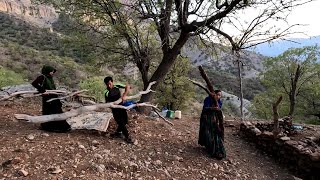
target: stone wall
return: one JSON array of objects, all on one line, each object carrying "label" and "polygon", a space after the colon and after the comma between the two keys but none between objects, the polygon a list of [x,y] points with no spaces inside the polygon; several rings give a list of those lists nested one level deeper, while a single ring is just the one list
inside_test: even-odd
[{"label": "stone wall", "polygon": [[313,180],[320,179],[320,149],[316,142],[318,141],[312,137],[306,138],[305,140],[301,140],[297,141],[290,139],[290,137],[285,136],[274,138],[272,132],[268,131],[260,131],[256,126],[249,122],[241,123],[240,129],[241,135],[245,138],[250,142],[255,143],[256,147],[271,155],[277,159],[280,163],[286,165],[295,175],[304,179],[309,179]]}]

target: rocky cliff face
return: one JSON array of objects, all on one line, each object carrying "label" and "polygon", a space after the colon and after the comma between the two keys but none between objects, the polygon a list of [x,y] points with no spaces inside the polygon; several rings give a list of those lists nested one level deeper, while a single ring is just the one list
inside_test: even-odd
[{"label": "rocky cliff face", "polygon": [[[201,47],[192,41],[189,42],[183,47],[182,54],[190,59],[192,63],[196,66],[201,65],[210,67],[212,70],[216,71],[229,73],[237,76],[238,72],[236,61],[237,57],[233,55],[228,49],[223,50],[223,46],[219,45],[213,50],[209,48]],[[242,74],[244,78],[254,78],[258,76],[264,70],[263,63],[266,57],[251,51],[244,51],[240,53],[240,60],[244,63],[243,70]]]},{"label": "rocky cliff face", "polygon": [[38,5],[32,4],[30,0],[0,0],[0,12],[4,12],[9,14],[14,15],[35,25],[42,27],[51,27],[52,22],[53,22],[58,19],[58,15],[55,11],[53,7],[42,5]]}]

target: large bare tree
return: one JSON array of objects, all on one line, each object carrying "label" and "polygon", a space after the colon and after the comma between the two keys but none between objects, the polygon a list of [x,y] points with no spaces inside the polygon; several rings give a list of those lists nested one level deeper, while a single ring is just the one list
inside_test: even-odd
[{"label": "large bare tree", "polygon": [[[41,0],[50,3],[55,3],[56,7],[62,7],[63,10],[71,15],[81,17],[97,27],[99,31],[107,32],[112,29],[125,39],[125,43],[119,44],[130,48],[127,52],[133,59],[140,71],[145,89],[149,82],[156,81],[155,88],[159,85],[167,74],[181,52],[182,48],[186,43],[190,37],[195,36],[209,40],[217,39],[221,40],[225,39],[235,52],[255,45],[264,42],[282,37],[290,32],[291,25],[277,27],[271,26],[267,26],[269,22],[277,21],[286,22],[286,18],[292,7],[304,4],[313,0],[217,0],[213,1],[203,0],[133,0],[129,1],[123,0],[81,0],[77,1],[73,0],[60,1],[46,0]],[[161,52],[160,60],[152,74],[149,71],[151,58],[150,47],[157,45]],[[151,100],[152,94],[146,94],[141,97],[141,102],[147,102]],[[157,42],[153,44],[149,43],[151,39]]]}]

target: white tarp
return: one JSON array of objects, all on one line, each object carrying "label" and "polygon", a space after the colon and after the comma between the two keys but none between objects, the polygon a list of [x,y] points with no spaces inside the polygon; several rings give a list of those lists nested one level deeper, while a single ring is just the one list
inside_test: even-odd
[{"label": "white tarp", "polygon": [[78,116],[67,119],[68,124],[70,125],[73,130],[76,129],[84,129],[95,130],[99,131],[106,132],[107,129],[111,118],[113,117],[112,114],[113,113],[101,112],[89,112],[91,113],[82,114]]}]

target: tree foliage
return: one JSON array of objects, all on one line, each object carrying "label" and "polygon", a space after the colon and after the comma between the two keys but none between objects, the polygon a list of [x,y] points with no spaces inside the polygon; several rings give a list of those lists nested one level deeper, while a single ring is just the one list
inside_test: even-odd
[{"label": "tree foliage", "polygon": [[[302,48],[290,49],[286,51],[282,54],[276,57],[268,59],[265,63],[266,70],[262,76],[262,80],[267,89],[265,93],[255,97],[254,102],[258,115],[269,119],[271,110],[271,103],[273,103],[277,97],[284,94],[284,100],[281,108],[280,109],[280,114],[284,115],[284,106],[286,115],[292,116],[297,110],[300,114],[307,111],[311,108],[315,109],[317,104],[315,99],[310,99],[317,97],[319,93],[316,91],[319,87],[320,66],[318,61],[320,56],[320,50],[318,46],[307,46]],[[315,106],[311,107],[313,103]]]},{"label": "tree foliage", "polygon": [[82,80],[79,85],[81,89],[85,89],[89,90],[89,94],[90,94],[96,98],[99,102],[104,102],[104,95],[103,93],[106,88],[106,87],[103,82],[104,77],[100,77],[96,76],[97,77],[93,77]]},{"label": "tree foliage", "polygon": [[161,107],[166,107],[171,110],[183,110],[187,108],[190,104],[191,100],[195,93],[194,90],[194,86],[190,82],[188,79],[188,74],[190,70],[190,62],[188,59],[179,57],[180,59],[176,62],[175,63],[170,71],[166,76],[165,80],[164,81],[159,88],[157,96],[157,100]]}]

